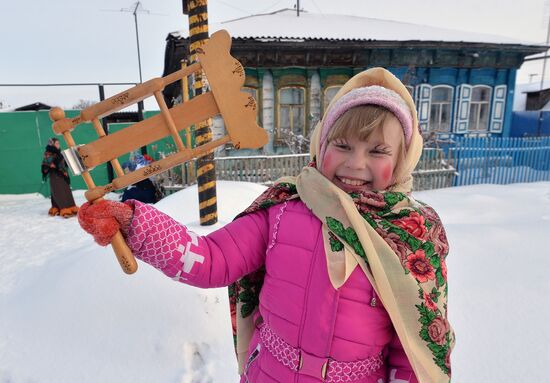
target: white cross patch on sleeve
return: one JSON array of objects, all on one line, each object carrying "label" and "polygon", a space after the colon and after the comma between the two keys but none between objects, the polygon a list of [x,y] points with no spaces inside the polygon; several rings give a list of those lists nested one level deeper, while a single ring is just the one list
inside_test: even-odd
[{"label": "white cross patch on sleeve", "polygon": [[[204,261],[204,256],[194,252],[191,250],[191,246],[198,247],[198,237],[195,233],[187,232],[191,239],[185,246],[182,244],[179,245],[178,249],[182,254],[180,260],[182,263],[182,268],[183,272],[189,274],[194,266],[195,262],[202,264]],[[180,279],[181,272],[180,270],[175,276],[174,279]],[[187,278],[181,278],[182,280]]]}]

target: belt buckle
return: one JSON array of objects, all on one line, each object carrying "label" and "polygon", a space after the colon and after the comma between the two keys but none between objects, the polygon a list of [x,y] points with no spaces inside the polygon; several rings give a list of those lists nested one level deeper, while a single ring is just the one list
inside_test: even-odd
[{"label": "belt buckle", "polygon": [[298,369],[297,368],[298,373],[311,376],[325,381],[329,362],[330,358],[321,358],[305,352],[302,350],[300,350]]}]

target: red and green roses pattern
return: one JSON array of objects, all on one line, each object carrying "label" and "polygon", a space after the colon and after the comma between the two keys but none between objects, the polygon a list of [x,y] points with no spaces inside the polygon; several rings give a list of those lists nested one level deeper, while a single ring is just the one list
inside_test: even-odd
[{"label": "red and green roses pattern", "polygon": [[[397,256],[403,268],[404,273],[412,276],[417,283],[420,303],[415,305],[418,312],[418,320],[421,326],[420,336],[432,353],[434,362],[446,374],[450,376],[450,351],[454,342],[454,335],[447,320],[446,298],[447,294],[447,271],[445,261],[448,251],[448,243],[441,221],[433,209],[424,204],[398,203],[402,201],[411,202],[406,194],[389,192],[384,193],[366,192],[350,194],[363,217],[385,241]],[[340,221],[328,216],[325,222],[329,228],[330,244],[333,251],[342,250],[344,240],[368,265],[368,260],[353,227],[344,227]]]}]

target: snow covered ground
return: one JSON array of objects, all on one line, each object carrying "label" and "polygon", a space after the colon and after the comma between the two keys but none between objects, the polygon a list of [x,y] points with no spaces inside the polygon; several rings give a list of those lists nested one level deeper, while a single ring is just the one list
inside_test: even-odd
[{"label": "snow covered ground", "polygon": [[[39,195],[0,195],[0,383],[174,382],[179,383],[238,382],[231,338],[226,289],[202,290],[176,283],[141,262],[137,274],[128,277],[121,271],[110,248],[100,248],[80,229],[76,219],[48,218],[49,200]],[[457,344],[453,357],[453,382],[490,382],[507,383],[547,381],[547,370],[550,363],[550,309],[548,305],[550,293],[550,182],[527,184],[469,186],[421,192],[415,196],[436,207],[446,225],[451,251],[448,261],[450,317],[457,334]],[[156,206],[201,234],[219,228],[244,208],[263,190],[262,186],[248,183],[218,182],[218,200],[220,223],[208,228],[199,227],[196,186],[163,199]],[[78,204],[84,201],[83,192],[78,190],[75,194]]]}]

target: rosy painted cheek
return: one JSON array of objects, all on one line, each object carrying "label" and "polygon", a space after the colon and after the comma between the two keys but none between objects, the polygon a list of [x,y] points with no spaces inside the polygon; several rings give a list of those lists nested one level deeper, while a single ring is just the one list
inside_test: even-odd
[{"label": "rosy painted cheek", "polygon": [[391,164],[385,164],[382,171],[382,178],[386,183],[389,182],[392,176],[393,171],[392,170]]},{"label": "rosy painted cheek", "polygon": [[391,163],[385,163],[380,166],[373,171],[374,180],[373,185],[374,189],[381,190],[385,189],[390,185],[393,174],[393,169]]},{"label": "rosy painted cheek", "polygon": [[321,173],[326,176],[330,175],[328,174],[332,168],[333,166],[333,158],[332,154],[327,152],[324,156],[323,158],[323,162],[321,168]]}]

